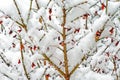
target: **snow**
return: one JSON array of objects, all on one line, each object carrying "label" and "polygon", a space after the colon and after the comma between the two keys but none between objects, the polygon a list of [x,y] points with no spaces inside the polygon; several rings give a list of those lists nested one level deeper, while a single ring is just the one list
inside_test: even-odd
[{"label": "snow", "polygon": [[47,7],[47,5],[49,1],[50,0],[43,0],[45,1],[39,0],[37,0],[39,4],[39,6],[43,7]]},{"label": "snow", "polygon": [[[2,4],[0,6],[0,10],[4,12],[6,15],[11,16],[14,20],[19,21],[21,20],[19,20],[20,18],[18,13],[17,15],[17,8],[16,10],[15,5],[12,4],[14,4],[13,1],[14,0],[5,0],[0,2],[2,2]],[[14,14],[15,12],[16,14]],[[8,2],[9,2],[9,3],[8,4]],[[8,8],[8,6],[9,6],[9,7]]]},{"label": "snow", "polygon": [[109,18],[104,12],[99,19],[98,17],[97,21],[96,19],[92,26],[92,28],[93,32],[97,32],[97,30],[103,29],[104,25],[105,23],[106,25],[106,23]]},{"label": "snow", "polygon": [[[110,75],[101,75],[101,74],[97,74],[93,72],[90,72],[86,74],[86,76],[87,78],[85,80],[88,80],[89,79],[89,80],[106,80],[107,79],[107,80],[114,80]],[[91,74],[95,76],[91,76]],[[84,80],[84,79],[83,79]]]},{"label": "snow", "polygon": [[[0,76],[1,80],[27,80],[26,72],[30,79],[31,80],[48,80],[45,78],[49,78],[49,80],[66,80],[64,74],[66,75],[66,69],[68,66],[69,74],[73,69],[73,74],[70,75],[70,80],[117,80],[115,75],[120,75],[120,65],[119,67],[120,59],[120,25],[119,27],[120,22],[119,18],[120,1],[109,0],[107,8],[108,12],[106,14],[106,7],[102,10],[103,4],[106,6],[106,1],[102,0],[62,0],[64,1],[58,0],[33,0],[32,8],[30,12],[30,16],[27,22],[29,12],[30,4],[30,0],[15,0],[20,11],[20,15],[18,12],[13,0],[0,0],[0,58]],[[19,25],[24,23],[27,27],[27,31],[24,30],[24,26]],[[62,25],[64,17],[66,18],[65,26]],[[63,13],[63,8],[67,9],[66,10],[66,17]],[[77,68],[74,67],[78,64],[81,64]],[[96,32],[102,30],[104,31],[98,33]],[[95,40],[97,36],[100,40]],[[42,55],[45,54],[48,58]],[[21,17],[24,21],[22,23]],[[39,5],[36,5],[36,1],[37,3]],[[20,23],[16,23],[16,21],[19,22]],[[36,7],[39,6],[39,9]],[[19,42],[22,41],[22,44]],[[68,65],[65,63],[68,62]],[[116,71],[115,69],[116,66]],[[75,72],[74,69],[75,68]]]},{"label": "snow", "polygon": [[119,7],[120,9],[120,2],[108,2],[108,6],[109,4],[108,9],[108,14],[113,15],[116,11]]},{"label": "snow", "polygon": [[1,64],[0,67],[1,68],[0,71],[2,74],[6,74],[7,77],[8,75],[11,79],[16,80],[18,79],[18,74],[16,73],[11,73],[9,69],[5,64]]}]

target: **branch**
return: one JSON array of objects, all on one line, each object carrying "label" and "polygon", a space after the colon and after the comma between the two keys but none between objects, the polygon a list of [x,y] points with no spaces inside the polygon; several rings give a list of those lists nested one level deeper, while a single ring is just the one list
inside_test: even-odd
[{"label": "branch", "polygon": [[54,64],[46,54],[43,54],[43,56],[54,68],[63,76],[65,76],[65,73],[55,64]]},{"label": "branch", "polygon": [[15,20],[11,17],[8,15],[6,15],[4,11],[0,10],[0,12],[1,12],[7,17],[13,21],[20,26],[25,26],[23,24]]},{"label": "branch", "polygon": [[78,4],[71,7],[70,6],[67,12],[68,13],[73,9],[71,8],[77,7],[79,5],[87,3],[87,1],[83,1],[85,2],[78,3]]},{"label": "branch", "polygon": [[49,0],[48,4],[46,5],[48,6],[52,0]]},{"label": "branch", "polygon": [[47,25],[56,31],[60,34],[62,35],[62,33],[51,25],[49,24]]},{"label": "branch", "polygon": [[2,74],[11,80],[15,80],[13,79],[8,75],[4,73],[2,73]]},{"label": "branch", "polygon": [[30,18],[30,13],[32,9],[33,0],[31,0],[30,3],[29,12],[28,12],[27,23]]},{"label": "branch", "polygon": [[3,57],[5,57],[2,52],[0,52],[0,56],[4,63],[9,67],[11,64],[7,62],[7,60]]},{"label": "branch", "polygon": [[108,12],[108,0],[106,0],[106,16]]},{"label": "branch", "polygon": [[42,79],[45,74],[47,70],[47,69],[46,67],[40,79],[41,80],[42,80]]},{"label": "branch", "polygon": [[27,72],[24,61],[24,57],[23,52],[21,47],[23,46],[22,40],[20,35],[19,34],[20,40],[20,50],[22,61],[22,65],[26,76],[27,80],[31,80],[30,79]]},{"label": "branch", "polygon": [[63,29],[62,34],[63,32],[62,36],[63,40],[63,45],[64,43],[63,48],[64,59],[65,69],[65,79],[68,80],[69,80],[70,77],[69,74],[68,62],[67,51],[67,45],[65,41],[66,41],[66,31],[65,27],[66,21],[66,9],[64,8],[62,9],[63,13],[63,21],[62,25]]},{"label": "branch", "polygon": [[83,58],[82,58],[80,63],[78,64],[76,64],[76,65],[72,70],[69,75],[70,76],[74,73],[79,66],[85,59],[85,55],[84,54]]},{"label": "branch", "polygon": [[35,2],[38,10],[39,8],[40,10],[40,7],[37,0],[35,0]]},{"label": "branch", "polygon": [[112,57],[113,61],[114,68],[112,73],[115,72],[116,74],[115,73],[116,79],[117,80],[119,80],[119,78],[117,74],[117,66],[116,62],[114,58],[113,59]]},{"label": "branch", "polygon": [[15,6],[20,17],[20,19],[22,23],[22,25],[21,25],[25,30],[27,33],[27,27],[24,22],[24,18],[23,20],[21,13],[17,4],[15,0],[13,0]]}]

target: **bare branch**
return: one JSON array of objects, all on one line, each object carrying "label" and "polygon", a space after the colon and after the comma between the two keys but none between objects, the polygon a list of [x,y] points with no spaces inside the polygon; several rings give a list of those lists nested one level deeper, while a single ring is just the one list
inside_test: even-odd
[{"label": "bare branch", "polygon": [[30,5],[28,13],[27,21],[27,23],[30,17],[30,13],[32,9],[33,0],[30,0]]},{"label": "bare branch", "polygon": [[85,59],[85,55],[84,54],[83,58],[82,58],[80,63],[78,64],[76,64],[76,65],[72,70],[69,75],[71,76],[76,70],[79,66]]},{"label": "bare branch", "polygon": [[[21,26],[25,29],[26,33],[27,31],[27,27],[25,23],[24,24],[24,20],[22,16],[18,6],[15,0],[13,0],[15,6],[17,10],[21,20],[22,24]],[[17,23],[18,23],[18,22],[17,21]]]},{"label": "bare branch", "polygon": [[54,64],[46,54],[43,54],[43,56],[54,68],[63,76],[65,76],[65,73],[55,64]]},{"label": "bare branch", "polygon": [[21,36],[19,34],[19,36],[20,40],[19,38],[20,42],[20,50],[21,56],[22,64],[25,74],[25,75],[27,79],[27,80],[31,80],[30,79],[27,72],[24,61],[23,49],[22,48],[23,45]]}]

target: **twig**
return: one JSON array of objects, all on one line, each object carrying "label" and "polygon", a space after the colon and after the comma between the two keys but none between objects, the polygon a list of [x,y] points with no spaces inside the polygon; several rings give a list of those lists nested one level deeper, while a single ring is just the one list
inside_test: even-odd
[{"label": "twig", "polygon": [[60,34],[62,35],[62,33],[51,25],[49,24],[47,25],[56,31]]},{"label": "twig", "polygon": [[108,0],[106,0],[106,16],[108,12]]},{"label": "twig", "polygon": [[113,63],[114,67],[113,72],[115,72],[116,78],[116,80],[119,80],[119,78],[117,74],[117,67],[116,62],[114,58],[111,59],[113,59]]},{"label": "twig", "polygon": [[2,74],[11,80],[15,80],[13,79],[8,75],[4,73],[2,73]]},{"label": "twig", "polygon": [[78,6],[79,5],[87,3],[89,1],[83,1],[85,2],[78,3],[78,4],[71,7],[69,7],[69,9],[67,13],[70,12],[71,9]]},{"label": "twig", "polygon": [[74,73],[79,66],[85,59],[85,55],[84,54],[83,58],[82,58],[80,63],[78,64],[76,64],[76,65],[72,70],[69,75],[70,76]]},{"label": "twig", "polygon": [[46,5],[48,6],[50,4],[51,0],[49,0],[48,4]]},{"label": "twig", "polygon": [[[22,65],[26,76],[27,80],[31,80],[30,79],[27,72],[24,61],[24,57],[22,49],[20,49],[21,57],[22,61]],[[22,40],[20,34],[19,36],[20,40],[19,38],[20,42],[20,47],[23,45]]]},{"label": "twig", "polygon": [[87,21],[88,23],[88,18],[86,16],[85,23],[85,28],[87,31],[88,27]]},{"label": "twig", "polygon": [[[24,22],[24,20],[22,16],[18,6],[15,0],[13,0],[15,6],[20,17],[20,19],[22,23],[22,25],[20,24],[25,30],[27,33],[27,27]],[[17,23],[19,24],[18,21]]]},{"label": "twig", "polygon": [[42,21],[44,25],[46,32],[47,30],[47,25],[44,20],[42,16],[40,18]]},{"label": "twig", "polygon": [[68,80],[69,80],[70,77],[69,74],[68,62],[67,51],[67,44],[65,43],[66,37],[66,31],[65,27],[66,21],[66,9],[64,8],[62,9],[63,13],[63,21],[62,25],[63,29],[62,34],[63,32],[62,37],[64,42],[62,43],[64,43],[63,48],[64,57],[65,71],[65,79]]},{"label": "twig", "polygon": [[40,7],[38,3],[38,0],[35,0],[35,2],[38,10],[39,8],[40,10]]},{"label": "twig", "polygon": [[1,51],[0,56],[1,58],[5,64],[9,67],[11,64],[6,61],[4,57],[5,57]]},{"label": "twig", "polygon": [[42,77],[46,75],[45,74],[47,70],[47,69],[46,67],[40,79],[41,80],[42,80]]},{"label": "twig", "polygon": [[65,76],[65,73],[55,64],[54,64],[46,54],[43,54],[43,56],[54,68],[63,76]]},{"label": "twig", "polygon": [[1,12],[5,15],[7,16],[5,17],[8,17],[9,18],[17,24],[21,26],[25,26],[23,24],[15,20],[11,17],[10,16],[5,14],[5,12],[1,10],[0,11]]},{"label": "twig", "polygon": [[30,3],[30,5],[28,13],[27,21],[27,23],[30,18],[30,13],[32,9],[33,0],[31,0]]}]

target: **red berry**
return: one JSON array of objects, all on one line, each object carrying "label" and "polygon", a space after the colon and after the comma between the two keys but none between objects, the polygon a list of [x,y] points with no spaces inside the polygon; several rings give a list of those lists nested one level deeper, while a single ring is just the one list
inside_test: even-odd
[{"label": "red berry", "polygon": [[111,40],[112,43],[114,41],[112,37]]},{"label": "red berry", "polygon": [[36,65],[32,62],[32,65],[31,65],[33,69]]},{"label": "red berry", "polygon": [[49,19],[51,22],[51,16],[49,14]]},{"label": "red berry", "polygon": [[9,34],[12,34],[13,32],[14,31],[10,30]]},{"label": "red berry", "polygon": [[19,58],[18,63],[19,65],[21,62]]},{"label": "red berry", "polygon": [[59,35],[58,40],[60,40],[60,36]]},{"label": "red berry", "polygon": [[96,36],[100,36],[101,34],[100,30],[99,32],[98,30],[96,33]]},{"label": "red berry", "polygon": [[83,19],[87,19],[89,15],[88,13],[87,13],[83,15]]},{"label": "red berry", "polygon": [[15,43],[12,43],[12,47],[15,48],[16,47]]},{"label": "red berry", "polygon": [[103,2],[101,5],[101,9],[104,10],[105,6],[105,4]]},{"label": "red berry", "polygon": [[50,7],[49,9],[49,14],[51,14],[52,13],[52,9]]},{"label": "red berry", "polygon": [[19,34],[22,30],[20,30],[22,29],[18,30]]},{"label": "red berry", "polygon": [[46,74],[45,76],[46,80],[48,80],[50,76],[50,74]]},{"label": "red berry", "polygon": [[110,53],[108,52],[106,52],[106,56],[109,57],[110,55]]},{"label": "red berry", "polygon": [[115,44],[115,46],[118,46],[119,42],[118,40]]},{"label": "red berry", "polygon": [[79,34],[80,28],[76,29],[75,29],[74,33],[77,33],[78,32]]},{"label": "red berry", "polygon": [[17,35],[14,35],[13,38],[16,38]]},{"label": "red berry", "polygon": [[33,50],[36,50],[37,49],[36,45],[34,45]]},{"label": "red berry", "polygon": [[118,58],[115,54],[113,58],[115,59],[113,60],[115,60],[119,59]]},{"label": "red berry", "polygon": [[113,34],[114,30],[113,26],[109,31],[112,35]]},{"label": "red berry", "polygon": [[0,20],[0,24],[4,23],[2,22],[4,21]]}]

